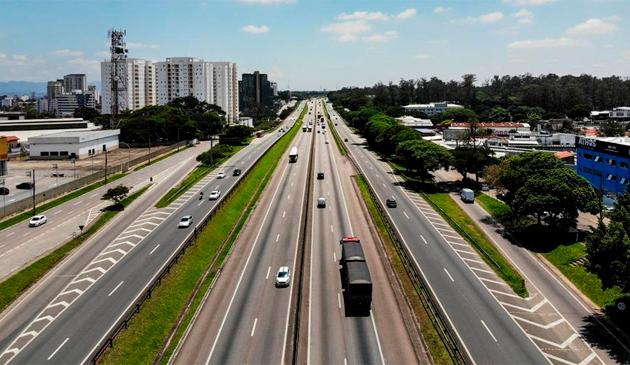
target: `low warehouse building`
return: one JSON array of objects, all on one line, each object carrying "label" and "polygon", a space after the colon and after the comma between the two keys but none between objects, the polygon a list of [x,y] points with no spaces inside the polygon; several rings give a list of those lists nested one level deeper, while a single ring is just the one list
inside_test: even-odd
[{"label": "low warehouse building", "polygon": [[119,148],[119,142],[118,137],[121,130],[99,130],[95,131],[79,131],[63,132],[28,138],[30,157],[36,159],[64,159],[75,158],[79,159],[103,153],[105,150],[110,151]]}]

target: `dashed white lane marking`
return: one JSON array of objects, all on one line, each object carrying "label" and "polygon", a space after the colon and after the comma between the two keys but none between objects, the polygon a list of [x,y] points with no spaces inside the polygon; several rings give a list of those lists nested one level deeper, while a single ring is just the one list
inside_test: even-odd
[{"label": "dashed white lane marking", "polygon": [[254,337],[253,336],[255,332],[257,321],[257,317],[254,322],[254,323],[251,333],[250,337]]},{"label": "dashed white lane marking", "polygon": [[205,200],[202,199],[198,204],[198,206],[199,206],[204,203]]},{"label": "dashed white lane marking", "polygon": [[156,244],[156,246],[150,253],[150,255],[156,251],[160,245],[159,243],[157,246]]},{"label": "dashed white lane marking", "polygon": [[331,230],[331,233],[334,232],[333,227],[333,225],[330,226]]},{"label": "dashed white lane marking", "polygon": [[[341,308],[341,297],[339,291],[337,294],[339,295],[337,295],[338,297],[338,306],[340,310]],[[345,358],[344,361],[345,363]]]},{"label": "dashed white lane marking", "polygon": [[386,188],[387,187],[385,183],[381,184]]},{"label": "dashed white lane marking", "polygon": [[84,201],[80,200],[82,201],[78,201],[77,203],[73,204],[73,206],[76,206],[82,203]]},{"label": "dashed white lane marking", "polygon": [[276,242],[280,241],[279,240],[279,238],[280,234],[278,233],[276,238]]},{"label": "dashed white lane marking", "polygon": [[26,233],[22,236],[25,237],[29,235],[31,233],[29,232]]},{"label": "dashed white lane marking", "polygon": [[445,273],[446,273],[452,282],[454,282],[454,279],[453,278],[447,270],[448,269],[444,268]]},{"label": "dashed white lane marking", "polygon": [[100,194],[98,193],[92,195],[88,198],[93,198],[97,196],[98,195]]},{"label": "dashed white lane marking", "polygon": [[269,266],[268,269],[266,276],[266,281],[269,277],[271,266]]},{"label": "dashed white lane marking", "polygon": [[421,238],[425,244],[428,244],[427,240],[421,235],[420,236]]},{"label": "dashed white lane marking", "polygon": [[481,320],[482,325],[483,325],[492,338],[495,342],[499,342],[498,341],[494,335],[490,330],[483,320]]},{"label": "dashed white lane marking", "polygon": [[14,234],[16,233],[14,232],[9,233],[6,237],[9,237],[13,235]]},{"label": "dashed white lane marking", "polygon": [[64,210],[59,210],[55,212],[54,211],[53,215],[56,215],[62,212]]},{"label": "dashed white lane marking", "polygon": [[404,210],[403,213],[407,219],[411,219],[410,218]]},{"label": "dashed white lane marking", "polygon": [[48,360],[50,360],[66,343],[69,339],[70,338],[66,338],[58,347],[47,359]]},{"label": "dashed white lane marking", "polygon": [[287,198],[289,200],[291,196],[290,193]]},{"label": "dashed white lane marking", "polygon": [[283,218],[285,218],[286,212],[287,211],[284,211],[282,217]]},{"label": "dashed white lane marking", "polygon": [[337,262],[336,256],[336,252],[333,252],[333,262]]},{"label": "dashed white lane marking", "polygon": [[109,296],[111,296],[124,282],[125,281],[121,281],[108,295]]}]

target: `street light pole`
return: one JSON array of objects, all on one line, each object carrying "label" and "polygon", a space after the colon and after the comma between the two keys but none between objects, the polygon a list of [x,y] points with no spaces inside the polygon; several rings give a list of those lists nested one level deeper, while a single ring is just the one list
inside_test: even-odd
[{"label": "street light pole", "polygon": [[53,164],[53,168],[55,171],[56,182],[56,186],[58,186],[58,164]]},{"label": "street light pole", "polygon": [[1,179],[3,180],[0,180],[2,184],[3,189],[3,216],[6,216],[6,202],[5,185],[5,179]]},{"label": "street light pole", "polygon": [[35,197],[36,192],[35,183],[35,169],[32,169],[32,173],[31,171],[27,171],[27,176],[33,177],[32,178],[32,200],[33,212],[33,216],[37,215],[36,214]]},{"label": "street light pole", "polygon": [[104,184],[107,184],[107,180],[108,166],[107,168],[108,160],[108,152],[106,148],[105,147],[104,153],[105,151],[105,165],[104,180]]},{"label": "street light pole", "polygon": [[127,146],[128,152],[128,168],[127,166],[128,170],[130,166],[130,159],[131,157],[130,152],[130,148],[129,144],[128,144],[124,142],[120,141],[119,143],[121,143]]}]

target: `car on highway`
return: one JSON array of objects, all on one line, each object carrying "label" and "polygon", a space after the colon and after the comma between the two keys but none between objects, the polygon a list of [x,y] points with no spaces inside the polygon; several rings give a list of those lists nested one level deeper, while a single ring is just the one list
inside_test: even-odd
[{"label": "car on highway", "polygon": [[41,225],[46,223],[47,221],[47,217],[44,215],[35,215],[37,216],[33,216],[29,222],[29,227],[36,227],[41,226]]},{"label": "car on highway", "polygon": [[218,179],[222,179],[225,178],[226,174],[224,171],[221,171],[217,173],[217,177]]},{"label": "car on highway", "polygon": [[329,140],[325,140],[325,144],[329,144]]},{"label": "car on highway", "polygon": [[237,168],[233,170],[233,176],[239,176],[241,173],[241,169]]},{"label": "car on highway", "polygon": [[65,175],[65,173],[54,173],[50,176],[53,177],[64,177]]},{"label": "car on highway", "polygon": [[345,138],[344,141],[347,142],[348,142],[348,138]]},{"label": "car on highway", "polygon": [[324,172],[318,172],[317,175],[317,179],[319,180],[323,180],[324,178]]},{"label": "car on highway", "polygon": [[9,189],[5,187],[1,187],[0,190],[0,195],[7,195],[11,192],[10,191]]},{"label": "car on highway", "polygon": [[217,190],[212,190],[209,196],[209,200],[216,200],[220,197],[221,193],[221,192]]},{"label": "car on highway", "polygon": [[397,203],[394,197],[386,199],[386,203],[387,207],[394,208],[398,207],[397,206]]},{"label": "car on highway", "polygon": [[16,185],[17,190],[18,189],[29,190],[33,188],[33,184],[30,182],[23,182],[21,183]]},{"label": "car on highway", "polygon": [[481,186],[481,190],[484,191],[488,191],[490,190],[488,184],[482,184]]},{"label": "car on highway", "polygon": [[182,217],[178,225],[178,228],[186,228],[191,226],[193,222],[193,217],[192,215],[188,215]]},{"label": "car on highway", "polygon": [[326,199],[323,197],[319,197],[317,201],[317,207],[320,208],[325,208],[326,206]]},{"label": "car on highway", "polygon": [[290,282],[290,278],[291,276],[289,267],[285,266],[283,266],[279,268],[279,269],[276,276],[276,284],[275,282],[276,287],[285,287],[289,286]]}]

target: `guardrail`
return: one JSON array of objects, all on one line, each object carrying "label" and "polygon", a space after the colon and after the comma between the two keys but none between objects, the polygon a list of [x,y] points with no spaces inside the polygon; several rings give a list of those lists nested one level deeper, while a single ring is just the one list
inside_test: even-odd
[{"label": "guardrail", "polygon": [[382,218],[391,237],[395,248],[400,257],[406,272],[412,283],[428,315],[430,320],[454,363],[459,364],[466,364],[471,362],[460,350],[460,345],[456,337],[452,335],[453,330],[445,319],[438,306],[437,301],[421,273],[414,263],[413,256],[402,243],[403,239],[395,228],[380,200],[360,167],[349,150],[347,156],[349,160],[355,169],[365,180],[371,197],[375,201],[377,209]]},{"label": "guardrail", "polygon": [[[194,230],[186,239],[179,249],[171,257],[171,258],[135,300],[135,304],[131,305],[122,317],[118,324],[115,324],[113,328],[106,336],[103,342],[91,357],[90,364],[96,364],[100,358],[108,349],[113,347],[114,341],[120,332],[127,328],[128,322],[132,319],[134,315],[140,312],[140,308],[147,300],[151,298],[153,291],[160,285],[163,278],[170,273],[171,268],[177,263],[180,257],[184,255],[188,247],[193,246],[198,236],[210,220],[217,213],[218,209],[226,203],[228,199],[260,160],[266,153],[266,151],[256,159],[251,168],[245,171],[237,182],[217,203]],[[277,138],[269,147],[267,151],[273,147],[281,138]]]}]

